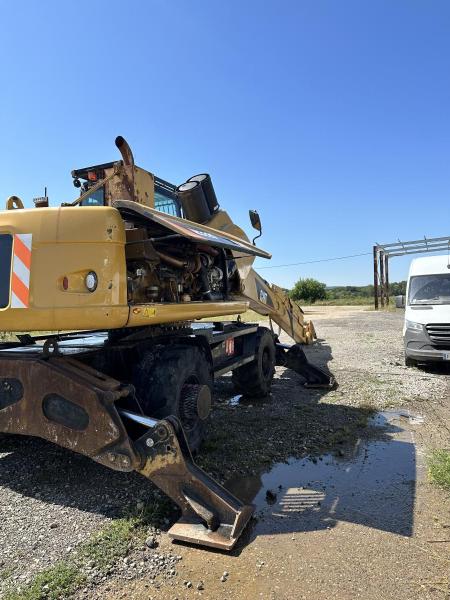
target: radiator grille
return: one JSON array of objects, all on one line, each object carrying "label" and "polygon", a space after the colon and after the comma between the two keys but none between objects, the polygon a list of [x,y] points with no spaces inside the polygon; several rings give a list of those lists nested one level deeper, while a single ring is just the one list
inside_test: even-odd
[{"label": "radiator grille", "polygon": [[426,329],[431,341],[436,344],[441,345],[450,345],[450,324],[427,324]]}]

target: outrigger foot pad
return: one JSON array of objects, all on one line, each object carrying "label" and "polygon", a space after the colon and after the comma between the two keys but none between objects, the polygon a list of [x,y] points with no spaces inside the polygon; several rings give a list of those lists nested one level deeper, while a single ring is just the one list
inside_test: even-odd
[{"label": "outrigger foot pad", "polygon": [[215,531],[208,530],[205,526],[194,519],[190,519],[183,516],[171,528],[168,532],[169,537],[174,540],[180,541],[203,546],[207,546],[227,551],[229,551],[233,548],[254,512],[254,506],[247,505],[242,507],[237,516],[233,525],[223,524]]},{"label": "outrigger foot pad", "polygon": [[299,374],[306,379],[305,387],[310,388],[325,388],[329,389],[333,388],[336,384],[335,378],[330,374],[309,362],[301,345],[297,344],[290,346],[280,343],[276,343],[277,353],[277,364],[291,369]]},{"label": "outrigger foot pad", "polygon": [[182,512],[181,519],[167,532],[172,539],[199,545],[212,547],[228,551],[232,549],[253,514],[255,507],[250,504],[244,504],[224,488],[194,463],[181,427],[173,416],[156,423],[157,424],[135,443],[143,459],[143,465],[138,471],[152,481],[173,500],[177,503]]}]

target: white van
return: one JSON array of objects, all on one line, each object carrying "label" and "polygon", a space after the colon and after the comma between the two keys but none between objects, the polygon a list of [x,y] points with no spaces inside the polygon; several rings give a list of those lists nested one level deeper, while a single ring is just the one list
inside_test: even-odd
[{"label": "white van", "polygon": [[450,361],[450,270],[449,255],[419,258],[412,261],[409,271],[406,294],[405,319],[403,334],[405,346],[405,364],[412,367],[419,362]]}]

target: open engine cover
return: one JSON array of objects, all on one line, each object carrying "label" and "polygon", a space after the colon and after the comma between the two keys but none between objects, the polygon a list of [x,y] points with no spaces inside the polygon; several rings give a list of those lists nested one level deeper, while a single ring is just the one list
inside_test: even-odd
[{"label": "open engine cover", "polygon": [[117,200],[113,202],[113,207],[119,210],[122,216],[126,219],[127,217],[135,221],[139,218],[143,220],[149,220],[197,243],[204,243],[221,248],[229,249],[240,252],[244,254],[270,259],[272,255],[253,245],[230,234],[224,233],[200,224],[195,223],[140,205],[135,202],[126,200]]}]

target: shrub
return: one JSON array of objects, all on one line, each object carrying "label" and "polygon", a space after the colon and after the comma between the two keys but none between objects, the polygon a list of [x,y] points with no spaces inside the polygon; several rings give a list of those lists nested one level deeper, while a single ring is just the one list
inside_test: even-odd
[{"label": "shrub", "polygon": [[326,285],[312,278],[306,278],[304,279],[299,279],[290,292],[290,297],[294,300],[301,300],[312,303],[316,302],[318,300],[322,300],[326,299]]}]

